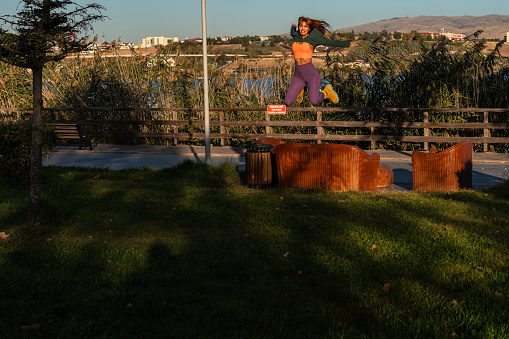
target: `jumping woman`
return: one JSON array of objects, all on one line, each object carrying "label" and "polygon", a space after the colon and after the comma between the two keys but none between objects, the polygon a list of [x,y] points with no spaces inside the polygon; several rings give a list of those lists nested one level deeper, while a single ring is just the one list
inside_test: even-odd
[{"label": "jumping woman", "polygon": [[286,106],[290,106],[295,102],[299,103],[303,101],[304,89],[307,84],[310,104],[312,105],[318,105],[326,98],[337,104],[339,100],[338,96],[330,84],[321,89],[321,78],[319,73],[312,63],[312,57],[315,47],[319,45],[324,45],[336,47],[349,47],[351,42],[347,40],[343,41],[329,39],[330,33],[330,25],[324,21],[316,20],[301,16],[298,20],[298,31],[295,24],[292,24],[291,31],[291,35],[294,40],[292,47],[295,63],[295,72],[291,83],[288,89],[285,99]]}]

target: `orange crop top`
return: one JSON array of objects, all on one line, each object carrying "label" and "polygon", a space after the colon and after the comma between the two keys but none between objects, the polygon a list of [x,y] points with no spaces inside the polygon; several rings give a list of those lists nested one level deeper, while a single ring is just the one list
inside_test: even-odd
[{"label": "orange crop top", "polygon": [[294,42],[292,45],[292,49],[294,56],[294,58],[298,58],[311,59],[314,50],[313,46],[308,43],[304,42],[300,43]]}]

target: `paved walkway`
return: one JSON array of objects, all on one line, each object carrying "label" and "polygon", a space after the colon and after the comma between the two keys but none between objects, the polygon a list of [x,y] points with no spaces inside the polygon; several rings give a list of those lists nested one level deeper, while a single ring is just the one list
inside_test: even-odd
[{"label": "paved walkway", "polygon": [[[43,160],[43,165],[69,166],[107,168],[114,170],[148,167],[158,169],[175,166],[188,158],[198,162],[205,162],[205,146],[162,146],[140,145],[133,146],[125,145],[105,145],[99,144],[92,150],[80,150],[74,145],[62,145],[55,147],[49,158]],[[509,179],[509,154],[489,153],[473,153],[473,189],[486,188]],[[393,171],[395,176],[394,183],[390,188],[383,191],[406,191],[412,189],[412,177],[411,152],[403,152],[378,150],[376,151],[367,151],[367,153],[377,152],[381,158],[380,163],[389,165]],[[243,166],[245,159],[244,154],[246,150],[242,147],[211,147],[211,165],[216,166],[226,162],[236,166]]]}]

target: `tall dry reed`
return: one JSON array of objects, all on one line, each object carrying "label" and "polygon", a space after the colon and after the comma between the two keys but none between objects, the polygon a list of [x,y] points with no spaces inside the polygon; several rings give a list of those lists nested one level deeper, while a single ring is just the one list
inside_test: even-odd
[{"label": "tall dry reed", "polygon": [[[320,70],[325,82],[329,82],[337,89],[342,107],[426,107],[438,108],[509,107],[509,62],[499,55],[500,44],[489,54],[484,53],[486,45],[483,41],[469,41],[458,47],[446,41],[398,43],[379,41],[364,43],[354,54],[371,67],[367,68],[347,65],[346,57],[336,54],[326,58],[326,66]],[[50,65],[45,70],[44,102],[46,107],[74,107],[151,108],[182,107],[195,108],[203,106],[202,58],[182,58],[179,48],[170,45],[159,49],[151,55],[140,55],[133,49],[127,57],[121,56],[119,50],[100,52],[92,57],[81,56]],[[241,68],[237,74],[224,73],[222,68],[209,64],[209,100],[211,108],[244,107],[262,107],[268,104],[282,104],[294,70],[282,60],[277,66],[260,74]],[[0,64],[0,105],[6,107],[31,107],[31,76],[27,71]],[[67,118],[79,118],[111,120],[146,120],[173,119],[173,113],[161,111],[108,111],[102,110],[82,116],[74,113]],[[264,120],[263,112],[225,112],[211,112],[211,119],[219,119],[222,113],[225,120]],[[382,113],[375,118],[380,121],[423,121],[422,114],[410,112],[401,113]],[[482,121],[480,114],[433,114],[430,121]],[[367,120],[371,117],[360,112],[356,114],[324,114],[323,120]],[[316,120],[315,113],[293,112],[286,116],[274,117],[273,120]],[[316,133],[315,128],[297,127],[273,127],[275,133]],[[340,134],[369,134],[366,129],[325,128],[325,133]],[[417,134],[417,129],[379,129],[379,134],[402,135]],[[483,131],[433,130],[436,135],[475,135]],[[265,128],[254,127],[227,127],[228,132],[264,133]],[[203,112],[178,112],[178,119],[203,120]],[[413,149],[413,144],[395,143],[377,145],[399,149]],[[507,122],[507,115],[494,115],[489,118],[493,122]],[[179,129],[186,132],[202,132],[202,127],[192,126]],[[162,127],[145,127],[145,131],[168,131]],[[508,131],[498,130],[493,135],[507,135]],[[310,106],[306,96],[303,106]],[[212,132],[219,132],[219,127],[213,127]],[[107,126],[111,131],[119,127]],[[237,145],[246,140],[236,140]],[[332,106],[326,102],[323,107]],[[365,148],[371,145],[361,144]]]}]

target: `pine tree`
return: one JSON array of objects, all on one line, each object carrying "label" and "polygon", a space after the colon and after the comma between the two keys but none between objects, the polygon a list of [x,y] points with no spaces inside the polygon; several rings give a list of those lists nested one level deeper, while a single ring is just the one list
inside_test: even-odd
[{"label": "pine tree", "polygon": [[[106,19],[101,13],[106,8],[97,4],[80,5],[70,0],[22,0],[23,7],[16,15],[3,15],[0,19],[0,61],[23,68],[31,69],[33,77],[33,108],[31,165],[28,210],[33,211],[37,209],[40,204],[42,185],[42,111],[43,107],[42,90],[43,69],[47,63],[60,61],[70,54],[80,52],[87,49],[89,45],[87,33],[92,29],[92,23],[96,21],[102,21]],[[94,14],[89,14],[90,10]],[[9,27],[13,32],[9,32]]]}]

